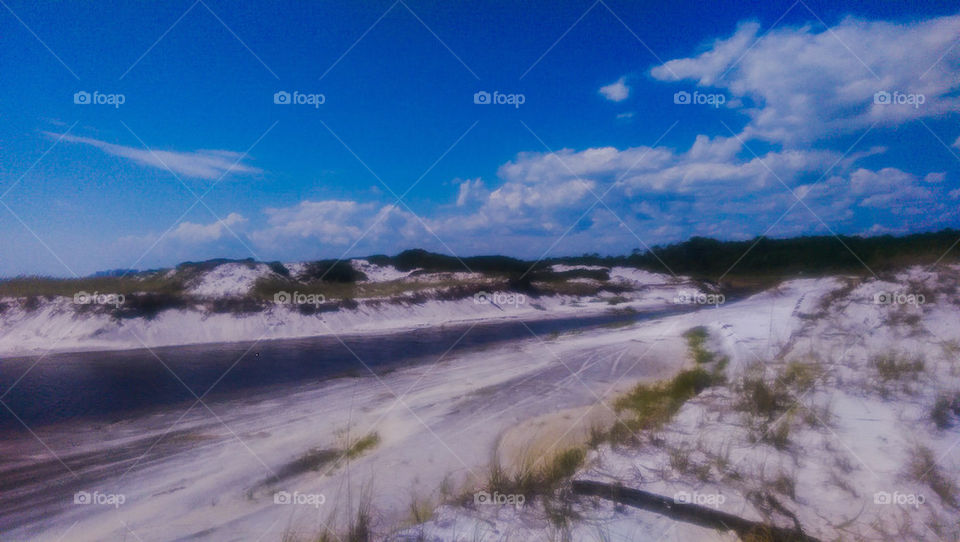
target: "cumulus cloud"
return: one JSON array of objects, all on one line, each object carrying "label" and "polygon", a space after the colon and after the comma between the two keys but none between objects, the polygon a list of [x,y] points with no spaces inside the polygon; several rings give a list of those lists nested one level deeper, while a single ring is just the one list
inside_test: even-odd
[{"label": "cumulus cloud", "polygon": [[855,219],[869,216],[894,228],[907,223],[924,226],[957,214],[941,201],[947,197],[945,174],[933,171],[919,176],[896,168],[867,169],[856,165],[863,158],[884,153],[880,147],[844,155],[833,150],[795,149],[772,150],[755,157],[738,138],[698,136],[688,150],[680,151],[662,147],[564,149],[555,153],[521,153],[497,170],[502,184],[486,193],[484,201],[472,212],[435,220],[439,231],[449,232],[460,240],[482,235],[523,240],[524,246],[541,246],[566,233],[565,246],[597,247],[603,244],[637,246],[636,234],[651,243],[702,235],[724,238],[749,238],[776,224],[776,234],[828,233],[828,228],[857,228]]},{"label": "cumulus cloud", "polygon": [[[110,143],[92,138],[70,135],[62,135],[62,141],[93,146],[110,155],[128,159],[138,164],[170,171],[182,176],[206,179],[218,179],[230,173],[245,174],[262,173],[259,169],[242,163],[243,154],[237,152],[221,150],[202,150],[187,152],[157,150],[153,151],[137,147],[131,147]],[[46,133],[50,136],[60,138],[58,134]]]},{"label": "cumulus cloud", "polygon": [[599,89],[599,93],[608,100],[615,102],[621,102],[629,97],[630,88],[626,83],[626,77],[622,77],[614,82]]},{"label": "cumulus cloud", "polygon": [[215,241],[220,239],[234,228],[246,222],[248,220],[238,213],[230,213],[221,220],[218,220],[209,224],[203,224],[188,222],[182,222],[168,234],[168,238],[193,243],[202,243]]},{"label": "cumulus cloud", "polygon": [[[879,164],[886,148],[859,149],[846,155],[824,142],[829,137],[864,129],[875,123],[891,125],[927,117],[942,117],[960,111],[960,48],[952,46],[960,32],[960,15],[906,23],[873,22],[849,17],[828,30],[814,25],[777,28],[763,36],[755,23],[741,24],[732,35],[709,43],[699,55],[669,61],[651,71],[661,81],[692,81],[699,86],[720,89],[748,116],[744,132],[735,137],[700,135],[680,148],[652,146],[565,148],[555,152],[520,152],[497,169],[496,178],[455,180],[448,202],[421,219],[403,207],[353,200],[305,200],[290,206],[264,209],[265,224],[249,236],[263,250],[280,247],[294,257],[309,257],[331,246],[339,251],[356,244],[354,255],[432,245],[434,231],[460,252],[491,252],[538,256],[563,235],[557,253],[617,251],[700,235],[729,239],[749,238],[760,234],[781,235],[907,231],[958,222],[956,180],[941,171],[908,171],[922,166]],[[172,235],[178,238],[217,239],[223,234],[221,225],[183,223]],[[83,138],[74,139],[152,166],[151,159],[130,149]],[[617,102],[628,99],[631,89],[623,78],[598,90],[604,98]],[[874,101],[876,92],[923,95],[925,103],[913,105]],[[197,153],[173,153],[196,166]],[[244,217],[232,214],[226,218],[240,225]],[[206,165],[220,173],[225,167]],[[196,176],[212,174],[201,168]]]},{"label": "cumulus cloud", "polygon": [[489,193],[486,189],[483,182],[479,177],[475,179],[469,179],[459,182],[458,191],[456,202],[456,207],[462,207],[476,201],[482,200]]},{"label": "cumulus cloud", "polygon": [[[751,119],[744,131],[744,137],[787,143],[812,141],[824,136],[861,129],[874,123],[889,124],[960,111],[959,89],[960,49],[953,46],[960,31],[960,16],[950,16],[909,23],[896,23],[848,18],[828,30],[813,25],[777,28],[762,37],[757,23],[741,24],[732,36],[712,42],[705,51],[696,56],[672,60],[651,70],[652,77],[664,81],[693,80],[700,86],[724,89],[735,99],[743,99],[743,109]],[[911,96],[922,95],[923,104],[895,103],[899,99],[908,103]]]},{"label": "cumulus cloud", "polygon": [[412,241],[423,235],[423,229],[419,220],[411,213],[393,205],[383,205],[346,200],[326,200],[316,201],[306,200],[290,207],[265,209],[268,226],[252,234],[251,238],[262,246],[284,241],[305,241],[324,246],[345,246],[359,241],[388,243],[395,241]]},{"label": "cumulus cloud", "polygon": [[110,250],[119,256],[114,261],[113,266],[145,268],[169,265],[173,262],[208,259],[212,257],[232,257],[236,258],[257,257],[250,249],[250,245],[245,235],[248,224],[247,218],[235,212],[209,222],[199,221],[195,222],[187,221],[181,222],[168,231],[152,231],[140,234],[122,236],[116,240]]},{"label": "cumulus cloud", "polygon": [[864,169],[858,169],[851,174],[851,188],[854,195],[866,195],[859,203],[860,206],[893,209],[918,209],[932,203],[935,198],[934,194],[929,188],[925,187],[917,177],[896,168],[884,168],[878,171],[871,171]]},{"label": "cumulus cloud", "polygon": [[[577,152],[567,149],[554,153],[522,153],[513,161],[501,166],[498,174],[510,184],[543,186],[553,191],[574,180],[595,179],[604,184],[615,183],[629,195],[645,192],[656,192],[680,194],[719,188],[759,189],[782,185],[779,179],[797,180],[799,175],[824,169],[839,158],[839,154],[831,151],[772,151],[761,157],[739,158],[744,153],[741,142],[736,138],[698,136],[688,151],[679,152],[663,147],[652,148],[643,146],[620,150],[612,147],[592,148]],[[582,191],[569,195],[574,198],[583,196]],[[598,183],[589,181],[591,188]],[[551,200],[561,197],[555,194]]]}]

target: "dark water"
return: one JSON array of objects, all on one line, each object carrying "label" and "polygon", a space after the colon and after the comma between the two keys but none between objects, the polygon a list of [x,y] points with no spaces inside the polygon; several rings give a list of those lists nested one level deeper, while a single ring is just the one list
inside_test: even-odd
[{"label": "dark water", "polygon": [[0,407],[0,431],[30,427],[80,418],[113,421],[175,403],[195,400],[194,394],[209,402],[239,392],[252,393],[277,385],[306,383],[347,375],[365,376],[370,374],[364,365],[377,372],[411,364],[436,361],[441,355],[513,340],[532,339],[531,331],[542,338],[553,333],[653,318],[679,312],[674,308],[649,312],[612,314],[583,318],[567,318],[526,322],[514,321],[469,325],[446,326],[377,336],[341,336],[343,342],[334,337],[324,337],[154,348],[119,351],[52,354],[42,358],[12,358],[0,360],[0,399],[9,408]]}]

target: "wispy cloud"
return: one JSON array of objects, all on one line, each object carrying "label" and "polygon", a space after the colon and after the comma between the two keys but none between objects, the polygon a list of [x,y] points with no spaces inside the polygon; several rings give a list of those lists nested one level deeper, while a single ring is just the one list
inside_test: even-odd
[{"label": "wispy cloud", "polygon": [[622,77],[615,82],[600,88],[598,92],[608,100],[618,102],[625,100],[629,97],[630,88],[626,83],[626,77]]},{"label": "wispy cloud", "polygon": [[[62,141],[89,145],[97,148],[110,155],[128,159],[142,165],[171,171],[181,176],[206,179],[218,179],[228,174],[257,174],[263,171],[243,163],[243,154],[237,152],[221,150],[201,150],[190,152],[159,150],[149,150],[144,148],[124,146],[96,139],[67,134],[62,137]],[[59,134],[43,132],[51,137],[60,138]]]}]

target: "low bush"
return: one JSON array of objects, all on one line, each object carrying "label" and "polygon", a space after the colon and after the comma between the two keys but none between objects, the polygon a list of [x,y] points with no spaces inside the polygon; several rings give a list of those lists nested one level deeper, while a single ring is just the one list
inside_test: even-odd
[{"label": "low bush", "polygon": [[298,277],[299,280],[308,282],[315,281],[342,283],[355,283],[360,281],[367,280],[367,276],[362,272],[354,268],[350,260],[322,260],[308,263]]}]

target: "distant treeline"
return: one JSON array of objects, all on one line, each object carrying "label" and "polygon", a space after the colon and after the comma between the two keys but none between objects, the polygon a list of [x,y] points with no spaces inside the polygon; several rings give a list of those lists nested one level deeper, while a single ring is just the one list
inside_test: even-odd
[{"label": "distant treeline", "polygon": [[849,236],[806,236],[784,239],[760,238],[744,241],[721,241],[696,236],[685,242],[654,247],[650,250],[636,251],[629,256],[606,258],[591,254],[575,258],[560,258],[557,262],[587,265],[627,265],[666,272],[668,268],[675,273],[715,279],[725,274],[729,276],[748,275],[820,274],[841,272],[862,273],[878,272],[913,264],[930,265],[938,261],[955,262],[960,258],[960,247],[953,246],[960,240],[960,231],[948,229],[937,232],[912,234],[900,237],[889,235],[871,237]]},{"label": "distant treeline", "polygon": [[[740,241],[722,241],[697,236],[683,242],[661,245],[619,256],[601,256],[597,254],[548,258],[539,261],[500,256],[479,256],[461,257],[434,253],[421,249],[406,250],[394,256],[376,255],[364,258],[376,265],[390,265],[402,271],[433,272],[477,272],[507,277],[523,286],[531,281],[558,280],[573,278],[606,279],[604,270],[556,272],[549,268],[556,264],[604,266],[625,266],[716,281],[723,277],[774,277],[836,273],[876,273],[913,264],[930,265],[938,261],[954,263],[960,260],[960,230],[946,229],[938,232],[913,234],[902,236],[805,236],[785,239],[763,238]],[[41,277],[19,277],[0,280],[0,295],[14,295],[22,290],[37,291],[40,282],[46,285],[42,290],[51,294],[69,291],[80,280],[87,289],[123,293],[144,290],[179,291],[190,278],[224,263],[238,263],[252,267],[258,263],[251,258],[241,260],[220,258],[199,262],[184,262],[175,267],[176,273],[171,279],[163,270],[139,271],[124,269],[112,270],[73,280]],[[295,278],[281,262],[265,262],[273,271],[284,278],[308,282],[355,283],[368,278],[347,260],[326,259],[308,262]]]},{"label": "distant treeline", "polygon": [[648,250],[635,250],[632,254],[623,256],[603,256],[592,254],[570,257],[551,258],[536,262],[501,256],[477,256],[460,258],[417,249],[404,251],[395,256],[376,255],[367,259],[373,264],[394,266],[400,270],[421,269],[428,272],[453,271],[471,271],[512,275],[545,273],[548,266],[555,264],[611,266],[629,266],[660,272],[669,272],[716,280],[722,276],[806,274],[810,275],[841,272],[862,273],[878,272],[913,264],[930,265],[937,261],[956,262],[960,256],[960,247],[953,247],[960,238],[960,230],[947,229],[937,232],[896,236],[888,235],[871,237],[849,236],[806,236],[784,239],[762,237],[743,241],[721,241],[709,238],[695,237],[683,242],[653,247]]}]

